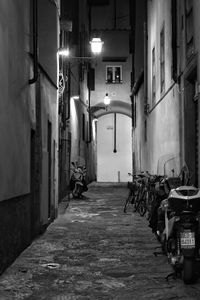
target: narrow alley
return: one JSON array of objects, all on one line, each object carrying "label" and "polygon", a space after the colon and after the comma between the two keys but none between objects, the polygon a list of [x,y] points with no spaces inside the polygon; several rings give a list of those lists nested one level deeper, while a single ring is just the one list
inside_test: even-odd
[{"label": "narrow alley", "polygon": [[147,221],[136,213],[123,214],[123,205],[128,193],[126,185],[118,184],[114,185],[91,183],[84,199],[80,200],[71,199],[68,206],[66,201],[60,204],[58,218],[48,227],[47,231],[33,242],[0,277],[0,300],[38,300],[42,299],[55,300],[96,299],[117,299],[121,300],[136,299],[200,299],[200,285],[197,283],[187,286],[179,279],[166,281],[165,276],[169,274],[171,270],[166,257],[161,255],[156,257],[152,254],[159,245],[148,226]]}]

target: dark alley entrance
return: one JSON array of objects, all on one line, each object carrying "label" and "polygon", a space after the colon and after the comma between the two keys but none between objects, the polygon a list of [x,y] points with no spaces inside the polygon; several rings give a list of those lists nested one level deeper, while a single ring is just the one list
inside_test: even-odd
[{"label": "dark alley entrance", "polygon": [[24,299],[31,300],[42,300],[96,299],[119,300],[140,299],[199,299],[200,291],[199,285],[183,286],[182,281],[178,279],[167,282],[165,278],[171,271],[165,256],[154,257],[153,252],[158,244],[147,225],[146,220],[137,214],[129,213],[123,214],[123,205],[128,193],[127,186],[120,184],[113,185],[92,183],[85,194],[86,198],[81,200],[71,200],[67,208],[67,202],[62,202],[59,209],[60,213],[58,218],[50,225],[45,233],[37,239],[18,257],[14,263],[0,278],[0,300],[20,300]]}]

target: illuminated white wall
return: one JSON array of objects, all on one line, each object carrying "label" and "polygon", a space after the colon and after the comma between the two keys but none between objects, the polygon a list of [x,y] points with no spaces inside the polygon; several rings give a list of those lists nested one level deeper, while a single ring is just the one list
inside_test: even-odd
[{"label": "illuminated white wall", "polygon": [[116,153],[113,152],[114,148],[114,114],[110,114],[102,116],[98,119],[97,126],[97,182],[125,182],[130,181],[130,178],[127,173],[132,171],[132,160],[131,145],[132,141],[131,134],[131,118],[121,114],[116,114]]}]

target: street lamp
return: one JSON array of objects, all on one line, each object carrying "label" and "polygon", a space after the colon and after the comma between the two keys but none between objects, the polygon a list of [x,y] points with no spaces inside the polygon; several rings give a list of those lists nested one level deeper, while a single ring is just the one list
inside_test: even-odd
[{"label": "street lamp", "polygon": [[[68,67],[69,73],[70,75],[70,60],[74,60],[73,59],[80,61],[78,62],[89,62],[93,59],[96,59],[96,56],[100,54],[102,52],[102,48],[104,43],[101,39],[101,38],[94,37],[90,42],[91,50],[91,52],[94,56],[83,57],[79,56],[80,57],[72,56],[70,54],[69,48],[65,48],[61,47],[58,51],[58,55],[61,57],[66,58],[66,59],[68,62]],[[89,124],[89,140],[86,142],[89,143],[91,142],[91,129],[92,125],[91,118],[91,114],[92,112],[90,104],[90,92],[91,90],[89,86],[88,91],[88,102]],[[106,109],[110,102],[108,104],[108,98],[107,101],[107,105],[105,102],[105,108],[103,109]],[[70,80],[68,80],[69,82],[69,95],[70,93]],[[89,69],[91,68],[90,63],[88,65]],[[70,109],[70,103],[69,105],[69,111]]]},{"label": "street lamp", "polygon": [[92,53],[96,54],[100,54],[102,52],[103,40],[102,42],[100,38],[93,38],[91,42],[90,40],[91,48]]},{"label": "street lamp", "polygon": [[97,111],[102,109],[103,110],[108,111],[109,106],[111,101],[110,96],[109,98],[108,93],[106,93],[105,98],[104,96],[103,103],[105,105],[96,105],[89,107],[90,113],[92,113],[94,116]]},{"label": "street lamp", "polygon": [[104,103],[106,106],[110,105],[110,101],[111,101],[108,95],[108,93],[106,93],[106,96],[104,98]]},{"label": "street lamp", "polygon": [[[104,43],[101,39],[102,38],[93,38],[90,42],[91,48],[91,52],[95,55],[97,55],[101,53],[102,51],[102,47]],[[90,56],[86,57],[78,57],[70,56],[70,53],[69,48],[61,47],[58,51],[58,55],[61,56],[66,57],[70,59],[78,59],[89,60],[95,58]]]},{"label": "street lamp", "polygon": [[59,56],[68,57],[69,57],[69,48],[60,48],[58,51]]}]

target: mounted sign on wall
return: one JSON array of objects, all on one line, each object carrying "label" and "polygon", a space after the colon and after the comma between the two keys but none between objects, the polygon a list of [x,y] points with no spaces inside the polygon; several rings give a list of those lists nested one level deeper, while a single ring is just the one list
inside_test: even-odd
[{"label": "mounted sign on wall", "polygon": [[59,96],[60,98],[63,94],[65,87],[65,82],[64,77],[62,72],[60,72],[59,75],[59,89],[58,87],[59,92]]}]

